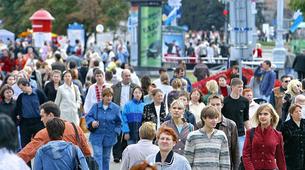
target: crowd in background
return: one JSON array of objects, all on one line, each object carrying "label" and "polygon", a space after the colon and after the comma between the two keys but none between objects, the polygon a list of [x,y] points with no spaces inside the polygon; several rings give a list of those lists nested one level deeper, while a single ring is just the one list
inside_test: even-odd
[{"label": "crowd in background", "polygon": [[[129,63],[130,53],[128,45],[121,40],[107,43],[104,50],[97,49],[93,43],[86,51],[77,39],[74,46],[69,45],[62,51],[54,44],[45,44],[42,48],[36,49],[28,41],[19,41],[6,45],[0,43],[2,57],[0,61],[3,76],[0,93],[0,112],[7,116],[0,116],[0,130],[4,132],[9,131],[0,135],[0,141],[5,141],[0,147],[0,166],[25,168],[24,160],[31,167],[30,161],[35,157],[33,169],[73,169],[76,165],[86,169],[91,166],[87,158],[93,156],[100,170],[108,170],[111,159],[111,149],[114,163],[122,162],[122,169],[128,169],[142,161],[147,160],[139,164],[138,168],[145,166],[160,169],[237,169],[242,166],[246,169],[287,169],[300,170],[305,168],[304,156],[305,152],[305,126],[304,117],[305,97],[303,93],[305,86],[304,80],[300,81],[287,74],[280,78],[280,87],[274,87],[276,76],[270,60],[265,60],[255,71],[251,80],[239,79],[237,67],[233,67],[231,76],[222,75],[206,83],[207,93],[203,94],[201,90],[193,87],[186,71],[185,63],[180,62],[171,78],[165,68],[159,68],[159,78],[153,80],[148,74],[139,78]],[[190,36],[190,46],[197,43],[198,47],[192,52],[204,56],[210,55],[208,48],[214,48],[218,41],[215,34],[208,36],[209,45],[204,38],[199,42],[195,42]],[[203,80],[211,75],[203,64],[204,75],[200,75]],[[201,52],[200,46],[206,47],[206,53]],[[87,129],[90,134],[88,140],[85,135]],[[17,149],[19,158],[13,154]],[[93,153],[92,155],[88,141],[90,142]],[[19,143],[16,137],[20,134]]]}]

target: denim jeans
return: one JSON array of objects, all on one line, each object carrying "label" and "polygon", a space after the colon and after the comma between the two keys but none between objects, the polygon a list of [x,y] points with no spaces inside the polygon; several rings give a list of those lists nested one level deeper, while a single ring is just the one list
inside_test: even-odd
[{"label": "denim jeans", "polygon": [[241,157],[242,155],[242,153],[245,140],[245,135],[241,136],[238,137],[239,150]]},{"label": "denim jeans", "polygon": [[99,167],[99,170],[109,170],[110,159],[111,149],[112,147],[107,146],[107,147],[100,145],[92,145],[93,150],[94,154],[94,159],[96,160]]}]

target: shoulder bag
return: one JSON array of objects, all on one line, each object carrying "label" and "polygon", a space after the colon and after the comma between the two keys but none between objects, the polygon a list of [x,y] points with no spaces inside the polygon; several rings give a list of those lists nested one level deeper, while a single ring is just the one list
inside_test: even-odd
[{"label": "shoulder bag", "polygon": [[[95,160],[92,156],[85,156],[86,161],[90,170],[97,170],[99,169],[98,166],[97,162]],[[71,122],[75,131],[76,139],[78,146],[80,146],[80,140],[78,131],[76,125],[72,122]]]}]

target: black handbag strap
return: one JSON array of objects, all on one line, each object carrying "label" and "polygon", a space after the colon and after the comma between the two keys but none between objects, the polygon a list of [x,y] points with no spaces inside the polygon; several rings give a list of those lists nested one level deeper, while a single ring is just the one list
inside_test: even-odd
[{"label": "black handbag strap", "polygon": [[78,131],[76,126],[72,121],[71,123],[74,129],[77,143],[78,146],[80,146],[80,139]]},{"label": "black handbag strap", "polygon": [[250,133],[250,141],[251,145],[254,137],[255,132],[255,128],[251,128]]}]

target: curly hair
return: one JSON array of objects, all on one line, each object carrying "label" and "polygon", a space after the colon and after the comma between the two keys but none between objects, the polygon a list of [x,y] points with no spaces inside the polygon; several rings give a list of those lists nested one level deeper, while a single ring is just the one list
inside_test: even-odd
[{"label": "curly hair", "polygon": [[294,97],[300,93],[294,91],[293,88],[293,87],[297,87],[296,86],[302,87],[302,84],[299,80],[295,79],[293,80],[291,80],[288,85],[287,88],[286,94],[287,93],[288,93],[292,95]]}]

